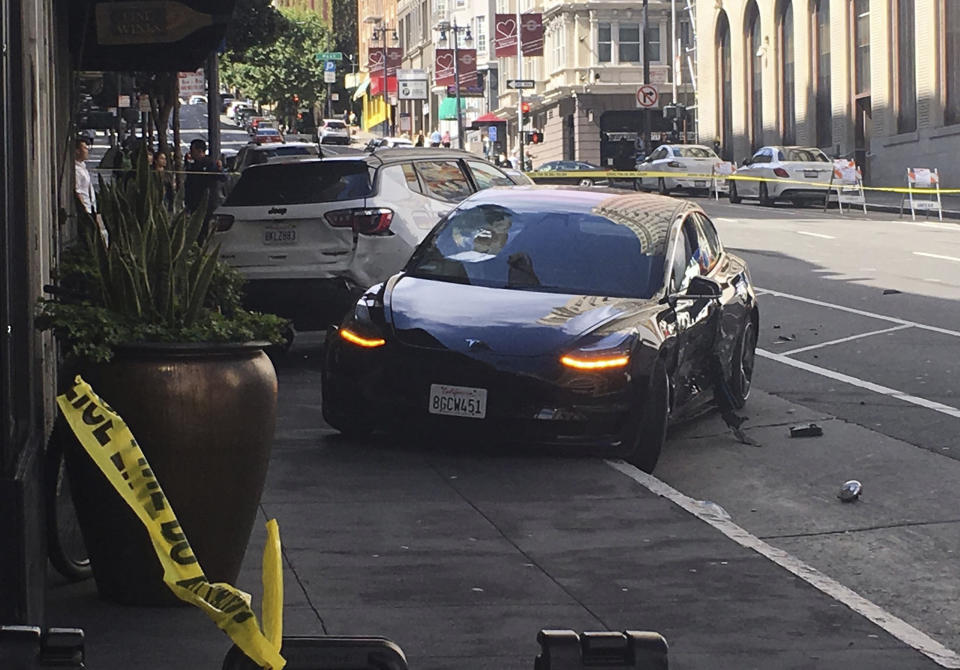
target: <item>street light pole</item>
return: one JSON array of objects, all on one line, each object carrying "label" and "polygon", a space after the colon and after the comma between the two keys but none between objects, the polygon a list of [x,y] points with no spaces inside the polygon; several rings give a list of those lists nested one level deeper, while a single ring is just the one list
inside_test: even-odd
[{"label": "street light pole", "polygon": [[459,72],[458,35],[458,28],[454,17],[451,28],[453,33],[454,71],[455,105],[455,112],[457,121],[458,137],[458,149],[464,150],[464,134],[461,110],[460,79]]},{"label": "street light pole", "polygon": [[[643,53],[643,82],[645,85],[650,84],[650,72],[648,34],[648,0],[642,0],[642,37],[641,41]],[[649,155],[650,151],[651,115],[650,109],[648,108],[643,110],[643,150],[644,156]]]},{"label": "street light pole", "polygon": [[383,92],[382,90],[385,111],[384,132],[384,136],[390,135],[391,126],[391,112],[388,91],[388,60],[387,31],[386,24],[381,24],[383,52]]},{"label": "street light pole", "polygon": [[[518,105],[517,109],[518,117],[518,151],[519,165],[514,167],[522,171],[525,171],[523,113],[523,88],[517,88],[518,100]],[[517,80],[523,79],[523,67],[521,18],[520,4],[519,0],[517,0],[516,11],[516,28]]]}]

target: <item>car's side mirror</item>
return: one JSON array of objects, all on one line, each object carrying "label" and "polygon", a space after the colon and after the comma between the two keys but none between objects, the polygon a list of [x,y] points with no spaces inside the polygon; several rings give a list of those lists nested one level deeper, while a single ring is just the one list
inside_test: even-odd
[{"label": "car's side mirror", "polygon": [[744,158],[740,164],[742,166],[747,166],[751,165],[753,161],[752,160],[751,158]]},{"label": "car's side mirror", "polygon": [[667,300],[670,305],[675,307],[678,300],[718,300],[722,294],[722,290],[718,282],[707,277],[698,275],[691,278],[687,287],[683,292],[668,295]]}]

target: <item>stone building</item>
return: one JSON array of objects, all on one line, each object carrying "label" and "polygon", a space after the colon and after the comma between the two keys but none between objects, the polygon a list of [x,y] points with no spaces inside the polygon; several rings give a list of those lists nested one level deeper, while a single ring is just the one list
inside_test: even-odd
[{"label": "stone building", "polygon": [[903,186],[907,167],[938,167],[945,182],[960,182],[953,169],[960,146],[960,2],[952,0],[721,0],[696,3],[701,138],[719,138],[726,158],[740,161],[759,145],[779,143],[820,146],[830,155],[856,157],[868,184]]}]

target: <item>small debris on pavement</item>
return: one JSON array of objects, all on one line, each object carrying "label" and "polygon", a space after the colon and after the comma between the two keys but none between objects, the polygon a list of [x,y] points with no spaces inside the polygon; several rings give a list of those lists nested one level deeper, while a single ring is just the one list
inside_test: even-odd
[{"label": "small debris on pavement", "polygon": [[882,294],[885,295],[901,294],[901,291],[894,289],[884,289]]},{"label": "small debris on pavement", "polygon": [[794,426],[790,428],[790,438],[805,437],[818,437],[823,435],[823,430],[818,424],[810,423],[810,424]]},{"label": "small debris on pavement", "polygon": [[852,502],[858,500],[862,492],[862,484],[856,480],[849,480],[843,484],[838,494],[839,499],[844,502]]},{"label": "small debris on pavement", "polygon": [[780,329],[781,327],[779,323],[775,324],[773,326],[774,329]]},{"label": "small debris on pavement", "polygon": [[730,514],[721,506],[713,501],[705,500],[700,500],[699,503],[705,516],[715,517],[721,519],[731,519]]},{"label": "small debris on pavement", "polygon": [[791,342],[796,340],[795,333],[790,335],[779,335],[777,338],[777,342]]},{"label": "small debris on pavement", "polygon": [[762,446],[744,433],[740,426],[748,419],[738,415],[732,411],[728,410],[721,412],[722,418],[740,442],[747,445],[758,447]]}]

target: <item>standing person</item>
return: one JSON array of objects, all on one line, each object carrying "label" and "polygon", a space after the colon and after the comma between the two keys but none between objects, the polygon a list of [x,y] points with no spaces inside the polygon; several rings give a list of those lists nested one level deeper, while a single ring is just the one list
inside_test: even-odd
[{"label": "standing person", "polygon": [[425,139],[423,133],[421,132],[422,133],[418,133],[417,138],[415,144],[415,146],[419,147],[423,147],[424,145]]},{"label": "standing person", "polygon": [[185,179],[184,203],[185,209],[191,213],[198,210],[206,197],[206,211],[203,229],[201,233],[201,242],[206,236],[207,224],[219,203],[219,184],[225,180],[225,176],[221,171],[220,166],[207,155],[207,146],[205,141],[198,138],[191,142],[189,155],[191,162]]},{"label": "standing person", "polygon": [[451,137],[449,131],[445,131],[443,134],[441,143],[444,148],[451,148]]},{"label": "standing person", "polygon": [[93,214],[96,204],[96,197],[91,177],[85,163],[89,156],[89,147],[85,140],[81,139],[77,139],[75,145],[75,192],[85,211],[89,214]]},{"label": "standing person", "polygon": [[438,130],[434,130],[430,137],[431,147],[439,147],[441,144],[442,138],[441,134]]},{"label": "standing person", "polygon": [[163,190],[163,201],[166,208],[169,212],[173,210],[174,196],[175,190],[173,176],[167,169],[167,155],[162,152],[158,152],[155,156],[153,163],[153,168],[160,180]]}]

